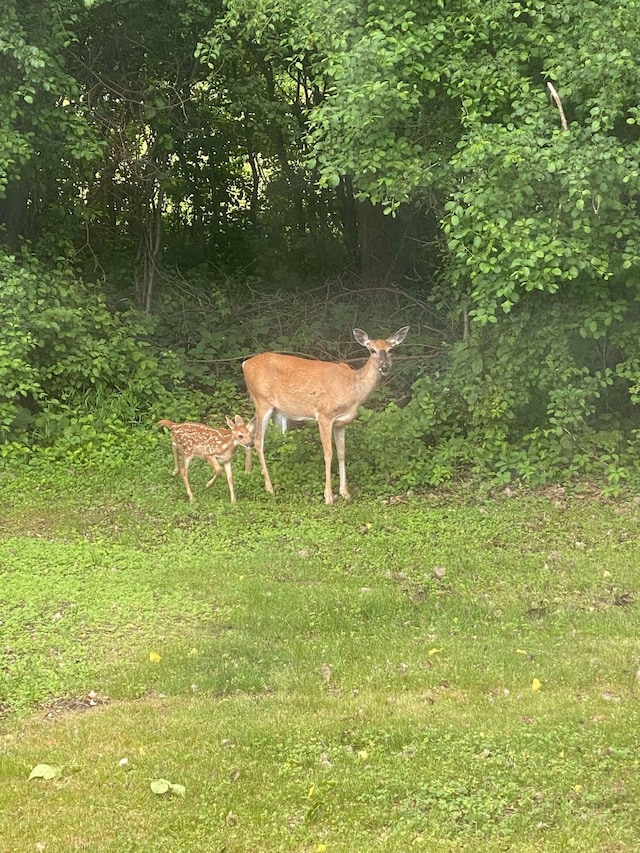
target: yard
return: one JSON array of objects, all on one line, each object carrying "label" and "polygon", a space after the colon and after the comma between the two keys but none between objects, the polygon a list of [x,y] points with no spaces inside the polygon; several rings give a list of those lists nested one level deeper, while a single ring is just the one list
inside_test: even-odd
[{"label": "yard", "polygon": [[640,848],[638,528],[640,505],[632,496],[605,501],[591,485],[532,494],[488,494],[470,490],[377,500],[355,494],[351,504],[323,505],[319,479],[297,493],[264,494],[259,476],[236,475],[237,505],[230,505],[224,480],[204,492],[205,467],[193,465],[194,504],[187,503],[181,481],[170,479],[170,460],[161,453],[135,459],[125,468],[72,470],[50,463],[0,475],[0,629],[1,777],[0,851],[46,851],[306,851],[631,851]]}]

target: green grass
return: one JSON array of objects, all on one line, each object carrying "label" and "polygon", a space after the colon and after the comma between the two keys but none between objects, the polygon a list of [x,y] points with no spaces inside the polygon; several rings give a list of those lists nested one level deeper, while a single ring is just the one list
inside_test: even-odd
[{"label": "green grass", "polygon": [[[638,539],[640,507],[631,498],[614,502],[579,493],[487,498],[470,493],[442,494],[387,504],[354,494],[353,503],[323,506],[321,473],[302,490],[264,495],[257,470],[249,480],[236,465],[237,504],[231,507],[224,481],[205,493],[206,468],[193,466],[194,503],[190,505],[163,449],[120,467],[71,471],[49,464],[0,477],[0,698],[2,730],[0,761],[0,850],[93,851],[390,851],[632,851],[640,849],[640,682]],[[155,795],[149,784],[160,777],[185,787],[185,796]],[[54,780],[27,779],[39,762],[58,768]]]}]

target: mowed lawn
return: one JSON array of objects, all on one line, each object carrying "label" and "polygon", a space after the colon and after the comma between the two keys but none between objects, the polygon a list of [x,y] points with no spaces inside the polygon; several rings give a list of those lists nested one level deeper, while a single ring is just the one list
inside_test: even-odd
[{"label": "mowed lawn", "polygon": [[[634,851],[640,849],[640,651],[639,504],[633,497],[605,500],[592,488],[493,496],[470,490],[377,500],[353,490],[353,502],[323,505],[321,474],[293,491],[282,485],[273,497],[262,492],[259,471],[247,479],[236,462],[237,505],[230,505],[225,479],[204,492],[208,471],[194,464],[191,480],[196,500],[190,505],[164,454],[125,466],[70,470],[53,464],[0,475],[0,851],[315,851]],[[43,764],[54,778],[28,778],[34,767]]]}]

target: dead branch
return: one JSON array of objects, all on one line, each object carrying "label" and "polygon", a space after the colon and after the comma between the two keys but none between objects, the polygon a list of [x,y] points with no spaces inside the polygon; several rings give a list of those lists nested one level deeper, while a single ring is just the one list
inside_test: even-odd
[{"label": "dead branch", "polygon": [[568,126],[566,118],[564,112],[562,102],[555,88],[549,80],[547,83],[547,87],[550,93],[558,108],[560,116],[561,122],[562,127],[564,131],[568,131]]}]

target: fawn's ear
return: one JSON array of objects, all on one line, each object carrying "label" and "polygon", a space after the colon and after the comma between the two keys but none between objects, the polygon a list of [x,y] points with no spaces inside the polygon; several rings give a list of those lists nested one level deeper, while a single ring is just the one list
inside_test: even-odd
[{"label": "fawn's ear", "polygon": [[246,425],[252,437],[254,437],[256,432],[257,424],[257,419],[255,414],[251,419]]},{"label": "fawn's ear", "polygon": [[236,415],[234,419],[236,427],[237,426],[244,426],[245,424],[244,420],[243,419],[240,415]]},{"label": "fawn's ear", "polygon": [[229,416],[226,416],[226,422],[228,426],[230,429],[234,429],[236,425],[231,419]]}]

